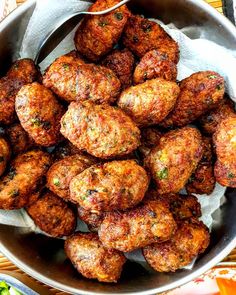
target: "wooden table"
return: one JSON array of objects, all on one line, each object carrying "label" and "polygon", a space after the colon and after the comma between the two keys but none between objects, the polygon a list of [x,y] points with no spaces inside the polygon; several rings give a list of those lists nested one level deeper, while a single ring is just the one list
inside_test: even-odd
[{"label": "wooden table", "polygon": [[[3,256],[0,253],[0,272],[1,270],[10,271],[14,271],[27,277],[29,277],[25,274],[7,259]],[[207,2],[215,8],[221,13],[223,13],[222,1],[210,0],[204,0]],[[235,261],[236,263],[236,248],[230,255],[226,257],[224,261]],[[53,293],[51,294],[61,295],[65,295],[68,293],[61,292],[56,290],[49,287],[47,288]],[[24,0],[18,0],[17,3],[19,5],[26,1]]]}]

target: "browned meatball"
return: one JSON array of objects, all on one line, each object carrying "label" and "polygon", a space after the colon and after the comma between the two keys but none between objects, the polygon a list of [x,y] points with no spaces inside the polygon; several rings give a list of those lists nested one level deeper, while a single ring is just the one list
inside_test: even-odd
[{"label": "browned meatball", "polygon": [[116,282],[120,277],[122,270],[122,268],[126,260],[125,256],[120,252],[113,249],[106,249],[101,243],[96,233],[83,233],[77,232],[72,236],[67,239],[65,243],[65,252],[68,257],[71,261],[75,268],[85,277],[91,279],[96,279],[101,282]]},{"label": "browned meatball", "polygon": [[225,119],[220,122],[217,126],[216,132],[214,134],[214,143],[216,148],[217,160],[214,169],[214,173],[217,182],[224,186],[232,187],[236,187],[236,115]]},{"label": "browned meatball", "polygon": [[133,54],[127,49],[123,49],[125,50],[114,50],[102,61],[102,65],[110,69],[116,74],[120,81],[122,86],[122,89],[126,89],[132,85],[132,78],[135,60]]},{"label": "browned meatball", "polygon": [[78,204],[85,209],[95,213],[99,212],[117,210],[125,210],[134,206],[141,202],[148,188],[149,182],[149,178],[145,170],[133,160],[126,160],[122,161],[114,161],[92,166],[73,178],[70,183],[70,200],[75,203]]},{"label": "browned meatball", "polygon": [[173,110],[165,120],[160,124],[164,127],[181,127],[186,125],[192,122],[205,113],[210,110],[216,107],[218,103],[222,101],[225,89],[224,84],[224,79],[218,73],[210,71],[205,71],[196,73],[185,79],[181,81],[180,86],[180,94],[178,98],[175,106]]},{"label": "browned meatball", "polygon": [[180,91],[179,87],[175,82],[167,81],[160,78],[147,81],[143,83],[129,88],[123,91],[118,101],[118,106],[123,110],[140,126],[145,126],[154,125],[159,123],[164,120],[166,116],[170,113],[173,108],[175,104]]},{"label": "browned meatball", "polygon": [[141,146],[138,148],[141,153],[143,156],[147,156],[153,148],[154,148],[159,144],[162,134],[158,129],[148,127],[150,128],[145,128],[141,130]]},{"label": "browned meatball", "polygon": [[13,123],[16,118],[15,109],[15,97],[17,93],[23,85],[27,84],[40,79],[40,75],[34,64],[32,60],[28,59],[23,59],[15,62],[10,69],[7,74],[7,76],[0,79],[0,123],[7,125]]},{"label": "browned meatball", "polygon": [[204,132],[208,134],[213,134],[216,130],[217,126],[221,120],[231,116],[235,114],[234,102],[229,99],[225,98],[219,106],[201,117],[200,116],[199,122]]},{"label": "browned meatball", "polygon": [[173,272],[187,265],[198,255],[204,252],[209,245],[210,237],[209,232],[206,226],[200,221],[194,218],[182,221],[181,221],[177,230],[171,240],[163,243],[156,243],[148,246],[143,249],[143,254],[146,260],[150,266],[154,269],[159,272]]},{"label": "browned meatball", "polygon": [[65,140],[57,145],[53,153],[56,160],[60,160],[65,158],[65,157],[74,155],[79,153],[80,154],[81,154],[80,150],[67,140]]},{"label": "browned meatball", "polygon": [[46,153],[39,150],[33,150],[17,156],[10,164],[10,168],[7,173],[0,182],[0,208],[8,210],[17,209],[21,208],[27,205],[30,195],[38,189],[42,184],[43,178],[49,167],[51,163],[50,155]]},{"label": "browned meatball", "polygon": [[96,213],[94,213],[79,206],[78,209],[78,216],[82,221],[86,223],[90,231],[98,231],[99,228],[105,216],[105,213],[100,213],[102,212]]},{"label": "browned meatball", "polygon": [[171,238],[176,229],[176,225],[173,216],[169,210],[169,205],[163,198],[152,200],[148,200],[143,204],[131,210],[123,212],[116,211],[107,213],[99,229],[99,237],[101,241],[106,248],[113,248],[124,252],[128,252],[146,246],[155,242],[162,242]]},{"label": "browned meatball", "polygon": [[6,168],[8,160],[10,159],[11,151],[9,145],[5,139],[4,138],[0,138],[0,177],[3,174]]},{"label": "browned meatball", "polygon": [[41,230],[54,237],[60,237],[67,236],[71,235],[74,231],[76,226],[76,215],[66,202],[65,202],[50,191],[46,191],[41,194],[39,199],[34,202],[29,206],[26,209],[28,213],[35,223]]},{"label": "browned meatball", "polygon": [[168,195],[163,195],[163,198],[169,203],[170,209],[170,210],[174,216],[175,219],[181,221],[179,220],[187,219],[193,217],[201,217],[201,206],[196,197],[192,195],[172,194],[166,194]]},{"label": "browned meatball", "polygon": [[92,165],[96,162],[91,156],[87,156],[80,154],[76,154],[74,155],[65,157],[65,158],[54,163],[50,168],[47,174],[47,187],[53,192],[60,197],[66,200],[69,199],[69,185],[72,178],[80,173],[87,168]]},{"label": "browned meatball", "polygon": [[215,185],[216,182],[214,174],[213,155],[212,143],[212,139],[208,137],[203,137],[203,155],[201,160],[199,163],[197,168],[194,173],[190,178],[188,184],[186,185],[186,189],[188,193],[205,194],[209,195],[213,192]]},{"label": "browned meatball", "polygon": [[106,105],[97,105],[87,101],[86,102],[80,103],[72,102],[69,107],[68,110],[61,120],[61,133],[73,143],[78,148],[85,151],[98,158],[107,158],[129,154],[139,146],[140,142],[140,131],[130,118],[119,109]]},{"label": "browned meatball", "polygon": [[66,55],[68,56],[63,56],[55,60],[47,70],[44,75],[43,80],[43,84],[48,88],[49,88],[61,98],[69,102],[74,101],[83,101],[88,99],[97,103],[113,103],[119,94],[121,85],[119,80],[112,70],[105,67],[92,64],[86,64],[80,59]]},{"label": "browned meatball", "polygon": [[[92,61],[96,61],[109,52],[117,42],[119,39],[129,16],[131,15],[125,4],[119,8],[111,12],[104,15],[96,16],[85,16],[82,22],[76,32],[74,40],[75,45],[79,53],[83,55]],[[104,10],[109,8],[120,2],[119,0],[97,0],[89,9],[91,12]]]},{"label": "browned meatball", "polygon": [[161,137],[159,145],[151,151],[145,160],[145,165],[149,168],[153,178],[155,180],[157,187],[158,194],[176,193],[180,191],[185,185],[190,177],[197,167],[198,164],[202,157],[203,148],[202,147],[202,140],[200,132],[196,129],[191,127],[183,127],[183,128],[169,132]]},{"label": "browned meatball", "polygon": [[34,83],[23,86],[16,96],[16,111],[19,118],[22,126],[33,139],[37,144],[44,146],[51,146],[57,143],[61,140],[60,127],[60,120],[64,112],[64,108],[60,105],[50,90],[49,90],[35,81]]},{"label": "browned meatball", "polygon": [[177,63],[179,59],[179,49],[178,45],[165,31],[162,27],[155,22],[149,20],[137,15],[132,15],[129,19],[125,28],[123,36],[123,42],[125,46],[129,49],[135,54],[141,58],[148,52],[156,48],[159,52],[165,52],[172,62]]},{"label": "browned meatball", "polygon": [[9,142],[11,146],[12,152],[13,154],[17,155],[21,153],[25,152],[31,148],[36,145],[34,141],[33,140],[23,128],[20,123],[16,123],[16,124],[10,126],[6,129],[6,133],[8,137]]},{"label": "browned meatball", "polygon": [[142,58],[139,64],[136,66],[133,79],[135,84],[139,84],[151,79],[158,78],[162,78],[169,81],[176,81],[177,77],[177,64],[170,60],[167,54],[158,51],[158,50],[154,49],[154,50],[147,52]]}]

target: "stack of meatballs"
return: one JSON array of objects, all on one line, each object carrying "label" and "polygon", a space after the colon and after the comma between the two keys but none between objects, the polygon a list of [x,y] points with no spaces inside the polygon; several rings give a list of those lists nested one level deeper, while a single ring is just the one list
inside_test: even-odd
[{"label": "stack of meatballs", "polygon": [[[173,272],[187,265],[198,255],[204,252],[209,245],[210,237],[207,227],[200,221],[201,207],[193,193],[210,195],[214,189],[216,181],[225,186],[236,187],[236,119],[233,102],[225,94],[224,79],[214,71],[198,72],[179,82],[176,81],[179,56],[178,44],[157,23],[131,13],[125,5],[108,14],[100,16],[86,16],[78,28],[74,38],[76,50],[57,58],[42,75],[31,59],[16,60],[4,77],[0,79],[0,121],[2,128],[0,142],[0,208],[6,210],[24,208],[41,230],[53,237],[68,237],[65,242],[65,253],[82,276],[104,282],[117,282],[127,259],[123,254],[140,248],[148,264],[158,272]],[[88,11],[103,10],[117,4],[120,0],[97,0]],[[75,232],[77,217],[88,225],[89,232]],[[179,193],[185,187],[186,194]]]}]

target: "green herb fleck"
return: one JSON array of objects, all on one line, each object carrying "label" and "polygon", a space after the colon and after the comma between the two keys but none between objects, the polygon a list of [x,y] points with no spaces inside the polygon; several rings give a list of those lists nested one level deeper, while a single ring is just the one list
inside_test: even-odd
[{"label": "green herb fleck", "polygon": [[4,161],[4,157],[2,156],[0,156],[0,163]]},{"label": "green herb fleck", "polygon": [[123,19],[123,13],[119,12],[115,12],[114,14],[117,20],[119,20],[119,21]]},{"label": "green herb fleck", "polygon": [[221,84],[217,85],[216,88],[217,90],[221,90],[223,87],[223,85]]},{"label": "green herb fleck", "polygon": [[159,171],[156,173],[157,177],[161,180],[168,178],[168,168],[165,167],[165,168],[160,171]]},{"label": "green herb fleck", "polygon": [[8,173],[8,178],[11,180],[15,177],[17,173],[16,174],[16,169],[12,167],[11,167]]},{"label": "green herb fleck", "polygon": [[66,63],[65,63],[62,65],[63,69],[68,70],[70,69],[70,65]]},{"label": "green herb fleck", "polygon": [[85,195],[80,198],[83,200],[83,201],[87,199],[87,197],[91,196],[93,194],[99,192],[96,190],[89,190],[91,189],[87,190]]},{"label": "green herb fleck", "polygon": [[19,196],[19,190],[17,189],[15,189],[11,191],[9,195],[12,197],[16,197]]},{"label": "green herb fleck", "polygon": [[228,178],[232,179],[233,178],[236,176],[231,172],[229,173],[228,174]]},{"label": "green herb fleck", "polygon": [[101,21],[97,24],[101,27],[106,27],[104,26],[108,25],[108,21],[107,20],[103,20]]},{"label": "green herb fleck", "polygon": [[40,126],[41,124],[41,120],[38,118],[36,117],[31,119],[31,123],[36,126]]},{"label": "green herb fleck", "polygon": [[211,79],[216,79],[218,77],[215,75],[209,75],[208,78]]},{"label": "green herb fleck", "polygon": [[57,186],[60,186],[60,180],[57,178],[53,178],[53,184]]}]

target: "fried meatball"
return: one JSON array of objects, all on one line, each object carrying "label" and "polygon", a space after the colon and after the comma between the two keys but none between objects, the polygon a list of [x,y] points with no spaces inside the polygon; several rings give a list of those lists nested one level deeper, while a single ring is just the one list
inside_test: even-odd
[{"label": "fried meatball", "polygon": [[157,146],[159,144],[162,134],[158,129],[148,127],[150,128],[145,128],[141,130],[141,146],[138,148],[141,153],[143,156],[147,156],[153,148]]},{"label": "fried meatball", "polygon": [[11,151],[9,145],[5,139],[4,138],[0,138],[0,175],[1,177],[6,168],[8,160],[10,159]]},{"label": "fried meatball", "polygon": [[139,84],[143,83],[147,80],[153,79],[156,78],[162,78],[169,81],[176,81],[177,77],[177,64],[170,60],[167,54],[158,51],[158,50],[154,49],[146,53],[142,58],[139,63],[136,67],[134,73],[133,80],[135,84]]},{"label": "fried meatball", "polygon": [[140,142],[140,131],[132,120],[127,115],[117,108],[106,105],[97,105],[87,101],[82,103],[72,102],[69,107],[68,110],[61,120],[61,133],[73,143],[78,149],[85,151],[98,158],[109,158],[129,154],[139,146]]},{"label": "fried meatball", "polygon": [[70,200],[75,203],[78,204],[85,209],[95,213],[99,212],[117,210],[125,210],[134,206],[141,202],[148,188],[149,182],[149,178],[145,170],[133,160],[125,160],[123,161],[114,161],[95,165],[85,170],[73,178],[70,183]]},{"label": "fried meatball", "polygon": [[80,154],[76,154],[74,155],[65,157],[65,158],[54,163],[50,168],[47,173],[47,187],[53,192],[60,197],[66,200],[69,199],[69,185],[72,178],[80,173],[87,168],[92,165],[96,162],[91,156],[87,156]]},{"label": "fried meatball", "polygon": [[88,227],[90,231],[95,231],[97,232],[105,216],[105,213],[100,213],[102,212],[96,213],[94,213],[79,206],[78,209],[78,217],[84,222],[85,222]]},{"label": "fried meatball", "polygon": [[21,59],[14,62],[8,72],[6,76],[11,79],[16,80],[14,79],[24,82],[24,84],[32,83],[32,82],[41,80],[41,75],[39,70],[34,63],[34,61],[28,58],[24,58],[26,59]]},{"label": "fried meatball", "polygon": [[145,160],[145,164],[148,169],[150,169],[151,174],[157,185],[157,190],[159,194],[176,193],[180,191],[185,185],[190,177],[197,167],[198,164],[202,157],[203,148],[202,147],[202,140],[200,132],[196,129],[191,127],[183,127],[183,128],[169,132],[161,137],[159,145],[151,151]]},{"label": "fried meatball", "polygon": [[119,80],[112,70],[105,67],[92,64],[86,64],[79,59],[71,56],[62,56],[54,61],[46,71],[43,78],[43,84],[50,89],[60,97],[68,102],[75,101],[83,101],[88,99],[97,103],[113,103],[116,99],[120,92],[121,85]]},{"label": "fried meatball", "polygon": [[122,87],[123,90],[131,86],[132,84],[132,79],[134,66],[135,62],[133,54],[127,49],[122,49],[124,50],[114,50],[102,61],[102,65],[110,69],[116,74],[119,79],[121,83]]},{"label": "fried meatball", "polygon": [[15,109],[15,96],[22,86],[28,83],[32,83],[33,81],[38,80],[40,76],[39,72],[36,68],[32,60],[28,59],[23,59],[15,62],[12,66],[8,72],[6,76],[0,79],[0,123],[6,125],[10,124],[14,122],[16,118]]},{"label": "fried meatball", "polygon": [[173,110],[161,124],[164,127],[181,127],[186,125],[192,122],[208,111],[214,108],[222,101],[225,89],[224,83],[224,79],[218,73],[210,71],[204,71],[196,73],[185,79],[181,81],[180,86],[180,94],[178,98],[175,106]]},{"label": "fried meatball", "polygon": [[37,144],[44,146],[51,146],[57,143],[61,140],[60,127],[60,120],[64,112],[64,108],[58,102],[50,90],[36,82],[23,86],[16,96],[16,111],[19,118],[22,126],[33,139]]},{"label": "fried meatball", "polygon": [[113,248],[124,252],[128,252],[146,246],[155,242],[162,242],[171,238],[176,229],[176,225],[173,216],[169,210],[169,205],[164,199],[160,198],[155,200],[149,200],[135,208],[124,212],[116,211],[107,213],[101,224],[99,231],[99,237],[101,241],[106,248]]},{"label": "fried meatball", "polygon": [[197,168],[194,173],[190,178],[187,185],[186,184],[186,189],[188,193],[205,194],[209,195],[213,192],[215,185],[216,182],[214,174],[213,156],[212,139],[208,137],[203,137],[203,154],[202,158],[197,167]]},{"label": "fried meatball", "polygon": [[157,51],[166,53],[171,61],[177,64],[179,59],[179,47],[177,43],[172,39],[160,25],[153,21],[149,20],[137,15],[132,15],[129,19],[125,27],[123,35],[123,44],[135,54],[141,58],[148,52],[154,49],[159,50]]},{"label": "fried meatball", "polygon": [[118,106],[124,111],[140,126],[145,126],[154,125],[159,123],[164,120],[166,116],[170,113],[173,108],[175,104],[180,91],[179,87],[175,82],[167,81],[160,78],[147,81],[143,83],[129,88],[123,91],[118,101]]},{"label": "fried meatball", "polygon": [[224,186],[232,187],[236,187],[236,115],[225,119],[220,122],[217,126],[216,132],[215,132],[213,137],[215,148],[216,146],[217,161],[214,168],[214,173],[217,182]]},{"label": "fried meatball", "polygon": [[166,194],[168,195],[163,195],[163,198],[169,203],[170,209],[175,219],[179,221],[193,217],[197,217],[195,218],[201,217],[201,206],[196,197],[192,195],[172,194]]},{"label": "fried meatball", "polygon": [[65,140],[57,145],[53,153],[55,159],[58,160],[64,159],[65,157],[74,155],[79,153],[80,154],[81,154],[80,150],[67,140]]},{"label": "fried meatball", "polygon": [[76,269],[80,273],[85,277],[91,279],[96,279],[101,282],[116,282],[120,277],[122,270],[122,268],[126,260],[125,256],[120,252],[116,250],[112,249],[106,249],[101,243],[96,233],[83,233],[77,232],[72,236],[68,238],[65,242],[65,252],[68,257]]},{"label": "fried meatball", "polygon": [[148,246],[143,249],[143,254],[148,264],[154,269],[159,272],[174,272],[179,269],[183,267],[188,265],[196,256],[204,252],[208,246],[210,239],[210,235],[208,230],[206,226],[200,221],[194,218],[182,221],[181,221],[177,230],[171,240],[163,243],[156,243]]},{"label": "fried meatball", "polygon": [[[79,53],[87,58],[92,61],[97,61],[103,56],[109,52],[118,41],[120,37],[128,18],[131,15],[125,4],[119,8],[109,13],[103,15],[95,16],[85,16],[83,20],[77,30],[74,39],[75,45]],[[119,3],[119,0],[97,0],[89,9],[90,12],[99,11],[107,9]]]},{"label": "fried meatball", "polygon": [[199,122],[204,132],[210,135],[214,133],[216,130],[217,126],[221,120],[236,114],[235,112],[234,103],[234,102],[229,99],[225,98],[219,106],[201,117],[200,116]]},{"label": "fried meatball", "polygon": [[34,141],[33,140],[23,128],[20,123],[16,123],[6,128],[6,134],[8,138],[9,142],[11,146],[12,152],[13,154],[17,155],[21,153],[25,152],[36,145]]},{"label": "fried meatball", "polygon": [[10,167],[7,174],[1,179],[0,184],[0,209],[11,210],[15,209],[19,209],[27,205],[29,195],[36,191],[42,184],[44,179],[43,178],[49,167],[51,163],[51,159],[49,154],[39,150],[33,150],[20,155],[19,155],[10,163]]},{"label": "fried meatball", "polygon": [[47,191],[41,194],[39,199],[34,202],[29,206],[26,209],[28,213],[35,223],[41,230],[54,237],[60,237],[67,236],[71,235],[74,231],[76,226],[76,215],[74,211],[70,208],[68,204],[51,192]]}]

